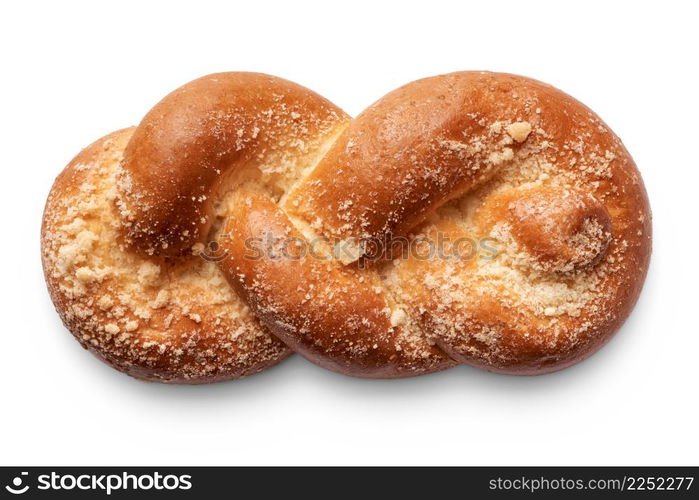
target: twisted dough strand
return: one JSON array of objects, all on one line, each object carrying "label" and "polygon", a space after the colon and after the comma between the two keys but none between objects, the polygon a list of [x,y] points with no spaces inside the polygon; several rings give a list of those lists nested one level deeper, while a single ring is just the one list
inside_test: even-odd
[{"label": "twisted dough strand", "polygon": [[[387,95],[353,120],[322,97],[283,79],[241,72],[207,76],[182,87],[153,108],[137,129],[118,133],[107,158],[96,145],[81,154],[58,179],[48,200],[42,241],[48,287],[66,324],[84,344],[118,368],[142,378],[194,383],[238,377],[265,368],[289,354],[275,338],[320,366],[355,376],[399,377],[431,372],[464,362],[502,373],[536,374],[562,369],[592,354],[611,337],[634,307],[648,266],[651,238],[650,213],[640,174],[620,141],[591,110],[551,86],[515,75],[463,72],[415,81]],[[395,237],[408,240],[414,249],[430,250],[430,244],[441,239],[447,241],[442,253],[424,259],[414,250],[399,258],[372,259],[366,254],[368,241],[390,251]],[[495,253],[455,259],[458,242],[493,243]],[[75,208],[93,200],[85,184],[97,184],[108,201],[78,212],[80,228],[74,228]],[[264,251],[250,259],[250,241],[266,241]],[[116,296],[118,304],[104,310],[94,304]],[[208,294],[214,288],[226,299],[211,305]],[[174,326],[157,315],[190,319]],[[159,268],[156,279],[147,282],[148,264]],[[106,233],[106,239],[85,235],[80,224],[88,224],[91,234]],[[203,251],[207,242],[216,241],[215,256]],[[178,300],[157,300],[165,292]],[[227,291],[223,276],[238,293]]]}]

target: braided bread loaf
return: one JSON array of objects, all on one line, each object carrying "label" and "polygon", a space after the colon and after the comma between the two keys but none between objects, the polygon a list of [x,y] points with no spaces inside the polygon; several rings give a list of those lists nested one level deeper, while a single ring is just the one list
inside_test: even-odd
[{"label": "braided bread loaf", "polygon": [[42,259],[50,294],[62,319],[81,344],[118,369],[141,379],[200,384],[244,376],[274,365],[293,351],[324,367],[345,374],[368,377],[402,377],[437,371],[463,362],[501,373],[540,374],[572,365],[599,349],[624,322],[640,293],[648,265],[651,243],[650,211],[642,180],[629,154],[611,130],[585,106],[548,85],[519,76],[481,72],[462,72],[415,81],[385,96],[354,119],[312,91],[276,77],[251,73],[218,73],[191,82],[166,97],[149,112],[138,127],[115,132],[86,148],[61,173],[49,194],[42,227]]}]

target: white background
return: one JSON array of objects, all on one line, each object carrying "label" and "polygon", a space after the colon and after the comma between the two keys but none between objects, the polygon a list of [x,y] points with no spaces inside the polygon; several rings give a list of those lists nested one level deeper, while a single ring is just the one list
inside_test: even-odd
[{"label": "white background", "polygon": [[[4,2],[0,8],[0,101],[2,254],[0,360],[0,464],[155,464],[695,464],[699,461],[697,394],[698,327],[697,216],[699,169],[699,95],[697,3],[482,1],[468,2],[298,2],[127,2]],[[554,84],[590,106],[617,132],[633,155],[645,180],[654,213],[654,254],[645,290],[632,316],[610,344],[586,362],[556,374],[532,378],[493,375],[466,367],[410,380],[378,381],[352,379],[329,373],[296,358],[250,379],[200,387],[177,387],[138,382],[107,367],[82,349],[61,324],[49,299],[40,269],[39,232],[43,203],[55,176],[82,147],[112,130],[136,123],[155,102],[180,84],[213,71],[252,70],[276,74],[312,88],[354,115],[389,90],[420,77],[463,69],[486,69],[524,74]]]}]

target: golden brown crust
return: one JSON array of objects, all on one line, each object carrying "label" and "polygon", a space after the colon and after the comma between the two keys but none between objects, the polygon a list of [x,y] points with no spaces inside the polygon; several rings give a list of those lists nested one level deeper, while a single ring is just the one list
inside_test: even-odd
[{"label": "golden brown crust", "polygon": [[[214,221],[212,216],[215,194],[227,191],[227,185],[240,183],[244,174],[259,182],[273,195],[278,195],[317,154],[319,149],[349,118],[342,111],[324,98],[294,83],[276,77],[255,73],[220,73],[206,76],[193,81],[169,94],[147,114],[135,132],[124,153],[122,188],[123,213],[129,219],[128,238],[145,253],[175,256],[189,252],[194,244],[205,240]],[[284,170],[265,176],[265,171],[279,169],[282,164]]]},{"label": "golden brown crust", "polygon": [[[138,128],[118,132],[86,148],[58,178],[48,199],[42,231],[42,257],[50,293],[66,325],[86,347],[123,371],[147,379],[182,382],[204,382],[239,377],[275,363],[290,352],[272,334],[311,361],[341,373],[369,377],[402,377],[440,370],[461,362],[504,373],[535,374],[561,369],[587,357],[608,341],[630,312],[640,292],[648,266],[651,244],[650,210],[643,183],[631,157],[613,132],[588,108],[549,85],[514,75],[463,71],[416,81],[392,92],[352,120],[331,102],[289,81],[253,73],[224,73],[197,79],[169,95],[151,110]],[[367,243],[375,243],[378,250],[393,249],[395,237],[405,238],[412,250],[398,258],[369,259]],[[202,252],[207,241],[218,241],[219,251],[209,261],[187,255]],[[446,241],[441,253],[425,258],[419,253],[437,241]],[[456,252],[464,241],[477,250],[466,257]],[[251,259],[250,241],[264,242]]]}]

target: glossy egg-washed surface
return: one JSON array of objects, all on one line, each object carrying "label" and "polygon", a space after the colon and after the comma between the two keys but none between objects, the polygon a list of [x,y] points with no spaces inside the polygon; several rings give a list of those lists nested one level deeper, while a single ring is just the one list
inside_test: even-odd
[{"label": "glossy egg-washed surface", "polygon": [[[198,383],[234,378],[260,371],[295,351],[319,365],[351,376],[402,377],[440,370],[462,362],[505,373],[536,374],[561,369],[589,356],[606,342],[630,313],[645,278],[651,246],[650,212],[642,180],[628,152],[609,128],[585,106],[548,85],[520,76],[481,72],[461,72],[414,81],[382,98],[354,119],[308,89],[275,77],[251,73],[226,73],[207,76],[181,87],[157,104],[137,127],[113,133],[82,151],[57,179],[47,202],[42,233],[42,255],[49,291],[64,322],[83,345],[120,370],[150,380]],[[368,259],[366,242],[389,241],[389,237],[408,242],[410,251]],[[477,251],[457,251],[465,240]],[[261,244],[251,256],[251,241]]]}]

